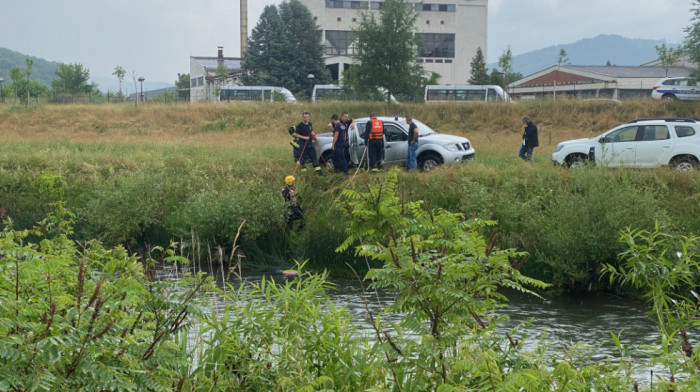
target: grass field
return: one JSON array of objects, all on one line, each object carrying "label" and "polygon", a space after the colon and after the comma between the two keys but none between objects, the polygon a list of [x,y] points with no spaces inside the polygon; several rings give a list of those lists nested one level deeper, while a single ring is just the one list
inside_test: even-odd
[{"label": "grass field", "polygon": [[[700,173],[679,173],[669,170],[625,171],[594,168],[572,171],[551,166],[551,153],[559,141],[594,136],[621,123],[640,117],[700,117],[700,104],[646,100],[617,103],[600,101],[582,102],[565,100],[486,104],[391,105],[367,102],[298,104],[243,103],[64,106],[50,105],[24,108],[0,104],[0,208],[20,227],[28,227],[43,217],[47,201],[38,194],[31,182],[42,172],[58,172],[68,181],[67,204],[76,214],[76,237],[98,238],[110,244],[122,243],[133,249],[149,244],[198,237],[204,244],[230,246],[241,222],[245,220],[242,243],[249,264],[262,268],[290,265],[292,259],[311,258],[310,266],[343,270],[345,262],[363,265],[350,254],[337,254],[333,251],[345,236],[335,203],[344,187],[361,187],[377,179],[362,173],[351,182],[337,175],[318,178],[312,174],[299,174],[298,186],[309,222],[303,233],[285,233],[280,192],[284,177],[294,170],[287,128],[300,120],[302,111],[310,111],[316,130],[322,130],[332,114],[348,111],[351,117],[365,117],[370,111],[382,115],[412,115],[440,132],[468,137],[475,147],[478,159],[472,164],[446,167],[430,173],[400,173],[400,183],[408,197],[422,198],[436,205],[469,216],[474,214],[498,221],[502,245],[528,250],[534,255],[525,269],[562,286],[579,288],[595,282],[600,263],[613,261],[620,249],[617,234],[626,226],[649,228],[657,220],[679,234],[700,233]],[[520,117],[528,114],[539,127],[540,147],[535,149],[533,166],[517,158],[522,132]]]}]

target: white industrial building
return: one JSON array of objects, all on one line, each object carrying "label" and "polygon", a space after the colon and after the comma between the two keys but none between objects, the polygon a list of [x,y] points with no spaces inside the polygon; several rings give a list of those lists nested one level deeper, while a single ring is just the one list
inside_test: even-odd
[{"label": "white industrial building", "polygon": [[[419,14],[416,27],[424,42],[419,49],[419,61],[423,63],[424,69],[429,72],[436,72],[441,75],[440,84],[465,84],[471,75],[470,64],[479,46],[487,59],[487,18],[488,0],[424,0],[413,2]],[[325,61],[334,80],[342,80],[342,74],[353,63],[352,30],[357,27],[360,20],[360,12],[367,10],[378,10],[381,6],[381,1],[308,0],[299,0],[310,10],[321,29],[325,52]]]},{"label": "white industrial building", "polygon": [[[216,89],[224,85],[237,84],[241,71],[241,58],[223,56],[223,47],[219,47],[217,57],[197,56],[190,56],[190,101],[216,101],[218,98]],[[217,75],[217,70],[221,67],[225,67],[227,72],[225,80]]]}]

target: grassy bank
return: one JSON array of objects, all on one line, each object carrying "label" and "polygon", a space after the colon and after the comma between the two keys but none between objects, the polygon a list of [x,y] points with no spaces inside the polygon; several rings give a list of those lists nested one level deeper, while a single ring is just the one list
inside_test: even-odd
[{"label": "grassy bank", "polygon": [[[407,198],[423,198],[433,206],[497,221],[501,245],[526,250],[532,254],[524,272],[571,289],[602,288],[597,276],[601,263],[614,261],[621,248],[618,233],[627,226],[651,229],[656,220],[680,234],[700,233],[700,173],[679,173],[669,170],[606,170],[594,167],[575,171],[552,167],[550,160],[555,145],[564,140],[595,135],[632,118],[668,116],[700,118],[700,105],[648,101],[610,102],[544,101],[486,105],[385,105],[373,103],[265,104],[241,103],[230,104],[115,106],[40,106],[27,109],[0,105],[0,206],[18,227],[29,227],[45,215],[46,207],[32,182],[41,172],[58,171],[68,182],[66,203],[77,215],[76,238],[97,238],[109,244],[123,243],[134,249],[145,245],[199,238],[203,248],[219,245],[230,246],[241,222],[245,219],[241,242],[248,266],[259,268],[289,266],[292,260],[309,258],[311,267],[347,271],[345,263],[361,269],[366,263],[347,254],[336,254],[334,250],[346,236],[340,211],[335,204],[344,188],[362,189],[379,179],[361,173],[351,182],[338,176],[317,177],[312,174],[299,174],[297,184],[308,219],[307,229],[300,233],[285,234],[281,190],[283,178],[294,170],[287,127],[298,122],[302,111],[309,110],[317,130],[334,114],[349,110],[351,117],[365,116],[369,111],[389,115],[411,114],[439,131],[469,137],[478,152],[475,164],[440,168],[437,172],[399,175],[399,185]],[[521,136],[520,116],[529,115],[540,128],[540,147],[535,150],[534,165],[527,165],[516,158]]]}]

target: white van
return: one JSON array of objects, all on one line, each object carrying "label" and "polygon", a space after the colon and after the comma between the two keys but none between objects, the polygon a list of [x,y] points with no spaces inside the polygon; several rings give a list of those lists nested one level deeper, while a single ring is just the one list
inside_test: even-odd
[{"label": "white van", "polygon": [[428,103],[437,102],[476,102],[511,101],[509,94],[503,90],[500,86],[496,85],[427,85],[425,91],[424,102]]},{"label": "white van", "polygon": [[[353,101],[358,99],[355,92],[350,89],[346,89],[341,86],[332,84],[327,84],[325,85],[315,85],[312,92],[312,101],[332,100],[337,101]],[[382,93],[386,98],[386,89],[380,88],[377,90]],[[392,94],[390,98],[392,103],[399,103]]]},{"label": "white van", "polygon": [[276,101],[297,102],[297,101],[293,94],[286,88],[270,86],[246,86],[228,85],[222,87],[220,91],[219,98],[220,101],[265,101],[269,102]]},{"label": "white van", "polygon": [[675,77],[671,78],[664,78],[658,81],[653,87],[651,98],[658,99],[666,99],[671,100],[675,99],[684,100],[700,100],[700,79],[696,78],[682,77]]}]

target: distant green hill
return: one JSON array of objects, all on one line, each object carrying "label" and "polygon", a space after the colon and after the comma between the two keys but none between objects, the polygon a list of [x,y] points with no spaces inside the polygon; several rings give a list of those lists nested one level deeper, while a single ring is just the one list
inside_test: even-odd
[{"label": "distant green hill", "polygon": [[[4,48],[0,48],[0,78],[4,78],[4,83],[11,83],[10,70],[17,65],[23,72],[26,67],[26,55]],[[34,60],[34,63],[32,68],[31,79],[50,85],[51,81],[56,78],[55,72],[59,67],[60,63],[49,61],[32,56],[28,56]]]},{"label": "distant green hill", "polygon": [[[606,65],[608,61],[613,65],[622,66],[637,66],[658,59],[655,46],[663,44],[670,45],[663,40],[637,39],[626,38],[618,35],[608,35],[602,34],[592,38],[582,39],[573,43],[555,45],[514,56],[513,63],[514,72],[520,72],[523,76],[527,76],[550,67],[556,64],[560,50],[565,49],[572,65]],[[489,69],[498,67],[496,62],[487,65]],[[672,47],[678,46],[671,43]]]}]

